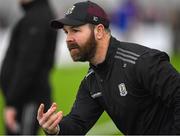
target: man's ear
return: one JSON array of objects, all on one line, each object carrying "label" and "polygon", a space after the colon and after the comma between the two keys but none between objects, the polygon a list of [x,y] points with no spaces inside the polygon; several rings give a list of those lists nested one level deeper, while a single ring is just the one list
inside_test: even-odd
[{"label": "man's ear", "polygon": [[104,34],[104,29],[105,29],[103,25],[102,24],[98,24],[95,28],[94,30],[95,36],[97,40],[101,40],[103,38]]}]

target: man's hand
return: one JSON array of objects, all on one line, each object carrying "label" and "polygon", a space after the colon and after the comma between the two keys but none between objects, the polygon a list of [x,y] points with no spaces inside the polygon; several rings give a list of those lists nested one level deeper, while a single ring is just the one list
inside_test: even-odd
[{"label": "man's hand", "polygon": [[44,104],[42,104],[40,105],[38,110],[37,119],[41,127],[49,134],[57,134],[59,130],[59,129],[58,125],[61,120],[63,116],[63,115],[62,111],[60,111],[56,113],[57,105],[56,103],[53,103],[49,109],[45,114],[44,111]]},{"label": "man's hand", "polygon": [[16,116],[17,112],[15,108],[13,107],[7,106],[6,108],[5,106],[4,113],[5,123],[9,129],[13,132],[18,132],[19,130],[19,126],[16,120]]}]

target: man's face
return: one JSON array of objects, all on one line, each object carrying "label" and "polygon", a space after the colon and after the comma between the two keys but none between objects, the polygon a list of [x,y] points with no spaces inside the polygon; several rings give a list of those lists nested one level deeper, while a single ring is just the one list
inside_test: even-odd
[{"label": "man's face", "polygon": [[97,46],[94,34],[94,29],[91,25],[91,28],[90,25],[86,24],[87,25],[83,25],[78,27],[66,26],[64,26],[64,30],[67,35],[66,42],[67,42],[67,46],[70,52],[71,56],[74,61],[88,61],[93,57],[94,57],[96,50],[96,46]]}]

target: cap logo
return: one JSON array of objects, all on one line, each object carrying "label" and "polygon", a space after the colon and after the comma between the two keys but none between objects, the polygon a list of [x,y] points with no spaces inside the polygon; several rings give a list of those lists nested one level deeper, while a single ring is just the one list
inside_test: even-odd
[{"label": "cap logo", "polygon": [[98,21],[98,17],[94,16],[93,17],[93,21],[97,22]]},{"label": "cap logo", "polygon": [[66,15],[72,14],[73,11],[75,7],[73,4],[73,7],[69,8],[65,14]]}]

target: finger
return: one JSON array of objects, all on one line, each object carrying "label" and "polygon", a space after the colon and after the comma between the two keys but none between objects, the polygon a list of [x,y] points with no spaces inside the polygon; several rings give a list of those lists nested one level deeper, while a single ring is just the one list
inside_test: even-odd
[{"label": "finger", "polygon": [[43,117],[44,111],[44,104],[40,104],[39,108],[38,109],[37,120],[39,120]]},{"label": "finger", "polygon": [[51,106],[48,110],[48,111],[52,109],[53,107],[57,107],[57,105],[54,101]]},{"label": "finger", "polygon": [[56,114],[54,114],[47,120],[48,121],[43,124],[43,128],[49,128],[50,125],[51,127],[51,125],[58,117],[58,115]]},{"label": "finger", "polygon": [[53,121],[53,122],[48,129],[50,130],[55,129],[62,119],[63,115],[62,111],[60,111],[57,113],[57,117],[56,120]]},{"label": "finger", "polygon": [[57,105],[54,101],[51,107],[57,107]]},{"label": "finger", "polygon": [[59,112],[57,113],[52,115],[46,123],[45,123],[43,127],[47,128],[53,124],[53,123],[59,116],[63,116],[61,115],[62,113],[63,112]]},{"label": "finger", "polygon": [[57,108],[58,107],[54,107],[50,108],[44,115],[43,113],[43,117],[39,120],[39,124],[42,125],[49,119],[51,118],[49,117],[51,117],[54,112],[55,114],[55,112]]}]

